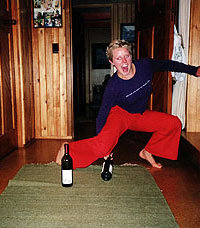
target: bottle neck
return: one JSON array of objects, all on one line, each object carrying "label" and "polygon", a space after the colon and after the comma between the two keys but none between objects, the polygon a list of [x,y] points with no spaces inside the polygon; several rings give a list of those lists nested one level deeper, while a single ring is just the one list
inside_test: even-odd
[{"label": "bottle neck", "polygon": [[106,160],[106,161],[110,161],[111,159],[110,155]]},{"label": "bottle neck", "polygon": [[65,154],[69,154],[69,144],[64,144]]}]

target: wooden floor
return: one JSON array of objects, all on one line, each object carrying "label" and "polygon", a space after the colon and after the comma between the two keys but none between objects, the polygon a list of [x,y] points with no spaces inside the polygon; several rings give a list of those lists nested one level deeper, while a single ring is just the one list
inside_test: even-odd
[{"label": "wooden floor", "polygon": [[[177,161],[171,161],[163,159],[158,160],[164,165],[161,170],[151,167],[144,161],[138,157],[138,152],[144,147],[144,142],[140,141],[137,137],[132,137],[130,132],[126,132],[120,139],[114,150],[114,164],[121,164],[126,163],[139,164],[145,166],[153,176],[156,182],[167,201],[180,227],[181,228],[200,228],[200,183],[199,172],[183,154],[179,150],[179,157]],[[1,194],[8,184],[9,179],[12,179],[20,168],[25,164],[30,163],[48,163],[54,161],[58,150],[63,141],[64,140],[36,140],[25,148],[16,150],[0,161],[0,192]],[[80,119],[76,124],[75,132],[76,140],[93,136],[95,133],[95,121]],[[102,160],[98,160],[95,164],[102,164]]]}]

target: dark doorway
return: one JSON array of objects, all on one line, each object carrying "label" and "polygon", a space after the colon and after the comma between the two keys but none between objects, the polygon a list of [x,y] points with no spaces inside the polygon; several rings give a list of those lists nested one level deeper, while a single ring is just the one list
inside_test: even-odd
[{"label": "dark doorway", "polygon": [[72,33],[73,39],[73,88],[74,108],[74,114],[75,120],[83,113],[85,113],[86,98],[85,89],[85,41],[84,34],[85,36],[84,29],[84,17],[79,13],[74,10],[73,11],[73,17],[72,21],[73,23],[72,27],[73,27]]},{"label": "dark doorway", "polygon": [[[73,48],[73,87],[74,109],[75,135],[76,138],[77,126],[80,122],[95,122],[100,105],[101,97],[98,105],[94,106],[93,98],[96,94],[95,86],[93,85],[94,75],[99,74],[99,78],[100,77],[104,78],[104,74],[101,73],[102,69],[92,69],[92,53],[91,46],[92,48],[92,43],[91,39],[95,40],[94,36],[92,35],[101,37],[102,34],[106,27],[111,32],[111,11],[110,7],[91,7],[88,5],[82,8],[75,6],[72,7],[72,17],[73,15],[72,24]],[[91,31],[94,29],[98,29],[98,33],[94,34]],[[97,43],[102,43],[101,40],[96,40],[96,44]],[[111,37],[109,32],[109,42]],[[97,94],[101,96],[103,94]]]}]

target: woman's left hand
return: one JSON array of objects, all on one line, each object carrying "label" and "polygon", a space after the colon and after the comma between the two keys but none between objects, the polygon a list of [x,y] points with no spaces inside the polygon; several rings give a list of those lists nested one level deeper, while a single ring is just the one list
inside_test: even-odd
[{"label": "woman's left hand", "polygon": [[197,70],[196,75],[198,77],[200,77],[200,65]]},{"label": "woman's left hand", "polygon": [[112,161],[113,159],[113,153],[111,153],[111,154],[104,157],[104,158],[106,161],[109,156],[110,156]]}]

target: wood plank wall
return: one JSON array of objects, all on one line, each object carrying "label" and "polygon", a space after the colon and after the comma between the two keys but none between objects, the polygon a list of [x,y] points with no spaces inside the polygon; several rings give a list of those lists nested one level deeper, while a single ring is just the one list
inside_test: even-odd
[{"label": "wood plank wall", "polygon": [[[200,78],[196,78],[192,76],[188,76],[187,100],[187,110],[186,131],[188,132],[200,132]],[[191,9],[190,28],[190,32],[189,53],[189,64],[198,66],[199,65],[200,65],[200,31],[200,13],[199,15],[200,9],[200,0],[191,0]]]},{"label": "wood plank wall", "polygon": [[[65,138],[69,139],[73,138],[73,107],[72,54],[71,21],[71,1],[63,0],[63,28],[59,29],[55,28],[51,29],[34,29],[31,21],[32,15],[31,9],[32,1],[20,0],[12,0],[11,4],[12,18],[17,20],[17,24],[13,26],[13,35],[12,44],[10,48],[14,47],[13,58],[12,74],[15,79],[15,85],[14,96],[16,93],[16,102],[18,146],[23,146],[34,138]],[[200,83],[199,79],[189,76],[188,83],[187,116],[187,131],[200,132],[200,120],[199,116],[200,106]],[[200,33],[199,29],[200,25],[199,11],[200,9],[200,0],[191,0],[191,15],[189,60],[191,65],[199,65],[200,61],[200,55],[198,50],[200,45],[199,41]],[[117,3],[112,5],[112,39],[116,39],[120,38],[120,23],[126,23],[135,22],[134,3]],[[52,43],[59,42],[59,54],[52,54]]]},{"label": "wood plank wall", "polygon": [[[62,1],[63,7],[62,15],[63,23],[63,28],[33,28],[32,24],[32,37],[33,59],[33,70],[34,92],[35,120],[35,138],[60,138],[73,139],[73,107],[72,96],[73,92],[72,79],[73,74],[72,69],[72,58],[71,17],[71,6],[70,1]],[[52,53],[52,43],[58,43],[59,47],[59,53]]]},{"label": "wood plank wall", "polygon": [[[174,24],[176,21],[176,0],[165,1],[159,2],[151,1],[142,1],[138,0],[137,3],[137,34],[137,58],[146,58],[144,57],[159,59],[171,59],[173,48]],[[150,98],[149,107],[152,110],[169,113],[171,113],[172,103],[172,77],[170,72],[155,72],[153,79],[153,90]]]},{"label": "wood plank wall", "polygon": [[0,15],[0,158],[2,158],[9,152],[17,147],[16,114],[16,108],[15,89],[15,78],[13,64],[14,60],[13,55],[13,42],[12,26],[9,22],[12,17],[11,10],[11,1],[7,0],[1,0]]},{"label": "wood plank wall", "polygon": [[[130,3],[116,3],[111,5],[111,40],[120,39],[120,24],[123,23],[135,23],[135,1],[134,1]],[[114,68],[112,64],[111,69],[111,76],[114,72]],[[133,55],[135,55],[135,49],[133,49]]]},{"label": "wood plank wall", "polygon": [[135,1],[131,2],[133,3],[116,3],[112,5],[112,24],[111,28],[112,40],[116,39],[120,39],[120,23],[135,23]]},{"label": "wood plank wall", "polygon": [[32,52],[31,29],[31,1],[21,0],[12,0],[11,3],[12,14],[12,18],[16,20],[17,24],[13,26],[13,36],[14,58],[15,85],[16,89],[16,104],[17,120],[17,124],[18,146],[23,147],[27,143],[31,141],[34,137],[34,110],[33,97],[32,64]]}]

